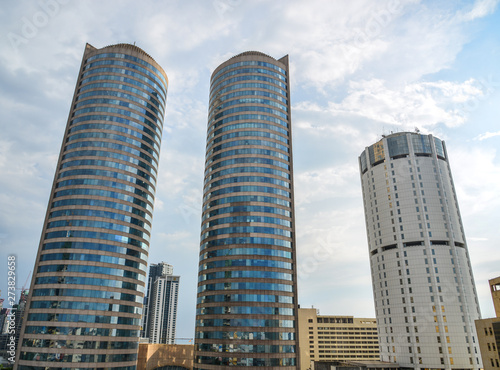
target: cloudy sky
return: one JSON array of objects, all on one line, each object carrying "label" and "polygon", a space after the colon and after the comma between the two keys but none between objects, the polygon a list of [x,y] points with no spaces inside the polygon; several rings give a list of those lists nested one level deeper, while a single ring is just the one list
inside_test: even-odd
[{"label": "cloudy sky", "polygon": [[209,78],[213,69],[233,55],[255,49],[277,58],[290,55],[296,199],[296,221],[299,279],[299,302],[302,307],[318,307],[321,313],[374,318],[374,309],[357,158],[363,149],[390,132],[419,129],[446,141],[469,248],[483,317],[494,316],[487,280],[500,275],[500,154],[500,12],[497,0],[460,1],[372,0],[300,0],[98,1],[41,0],[37,1],[3,0],[0,13],[0,264],[2,298],[6,298],[7,255],[17,255],[17,287],[22,287],[33,266],[61,142],[84,47],[87,42],[98,48],[117,43],[135,43],[156,59],[170,78],[150,259],[151,264],[166,260],[181,277],[178,337],[193,337]]}]

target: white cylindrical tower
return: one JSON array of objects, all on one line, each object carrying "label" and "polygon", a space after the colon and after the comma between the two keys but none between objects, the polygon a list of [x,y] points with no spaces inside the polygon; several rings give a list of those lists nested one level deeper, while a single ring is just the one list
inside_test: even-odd
[{"label": "white cylindrical tower", "polygon": [[359,157],[366,224],[371,266],[374,297],[380,344],[381,361],[396,362],[403,367],[445,369],[477,369],[482,367],[473,320],[480,318],[480,312],[463,228],[445,145],[441,140],[430,135],[405,132],[390,135],[365,149]]}]

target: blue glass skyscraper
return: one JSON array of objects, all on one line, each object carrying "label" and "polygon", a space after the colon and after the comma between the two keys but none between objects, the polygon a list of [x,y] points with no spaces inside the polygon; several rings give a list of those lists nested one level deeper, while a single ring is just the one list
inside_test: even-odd
[{"label": "blue glass skyscraper", "polygon": [[135,369],[136,365],[152,218],[167,88],[167,76],[160,66],[144,51],[134,45],[120,44],[97,49],[87,44],[83,57],[50,197],[35,265],[29,300],[18,350],[17,369],[77,368]]},{"label": "blue glass skyscraper", "polygon": [[294,219],[293,172],[291,133],[289,72],[287,55],[278,60],[259,52],[245,52],[230,59],[218,67],[212,75],[210,93],[202,219],[197,306],[195,352],[195,368],[204,369],[257,366],[264,368],[295,369],[298,364],[297,302]]}]

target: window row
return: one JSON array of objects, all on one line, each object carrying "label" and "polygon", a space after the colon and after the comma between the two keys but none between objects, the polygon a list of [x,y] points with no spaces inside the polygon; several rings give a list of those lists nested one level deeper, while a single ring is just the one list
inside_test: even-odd
[{"label": "window row", "polygon": [[273,245],[291,248],[291,241],[279,239],[272,238],[256,237],[232,237],[230,238],[223,238],[206,242],[201,244],[201,250],[211,247],[226,245],[247,244],[256,244]]},{"label": "window row", "polygon": [[211,227],[222,224],[231,223],[246,223],[253,222],[266,223],[270,223],[288,227],[291,227],[291,221],[279,218],[270,217],[266,216],[254,215],[244,215],[242,216],[236,216],[214,219],[209,221],[202,226],[202,231],[209,227]]},{"label": "window row", "polygon": [[[205,274],[201,274],[198,279],[199,282],[208,280],[219,279],[242,278],[251,278],[272,279],[276,279],[283,280],[292,281],[292,273],[287,273],[271,271],[260,271],[238,270],[234,270],[232,271],[221,271]],[[251,251],[252,249],[248,249]],[[248,251],[245,253],[249,253]]]},{"label": "window row", "polygon": [[68,322],[91,323],[96,323],[126,325],[135,325],[133,326],[141,325],[141,318],[121,317],[116,316],[94,315],[64,314],[62,313],[32,313],[28,315],[27,321],[45,321]]},{"label": "window row", "polygon": [[241,114],[219,120],[209,126],[208,130],[208,134],[219,127],[231,122],[238,121],[250,121],[259,120],[271,122],[278,124],[288,129],[288,122],[280,119],[273,116],[262,114]]},{"label": "window row", "polygon": [[219,344],[215,343],[209,344],[202,344],[196,344],[196,350],[206,352],[220,352],[222,348],[222,352],[234,352],[257,353],[295,353],[296,351],[295,345],[266,345],[258,344],[260,345],[244,344]]},{"label": "window row", "polygon": [[250,259],[231,259],[229,260],[223,260],[208,262],[204,263],[199,266],[199,271],[215,268],[226,267],[262,267],[281,268],[291,270],[293,264],[289,262],[278,261],[274,260]]},{"label": "window row", "polygon": [[46,229],[56,228],[63,227],[75,227],[98,228],[122,232],[137,236],[144,239],[149,240],[149,235],[143,231],[127,226],[104,221],[92,220],[65,219],[64,219],[63,220],[53,221],[48,223]]},{"label": "window row", "polygon": [[30,307],[30,308],[35,309],[62,309],[85,310],[107,311],[114,312],[121,312],[135,314],[142,314],[142,308],[135,306],[131,306],[119,304],[114,304],[94,302],[66,301],[32,301]]},{"label": "window row", "polygon": [[[141,227],[146,228],[149,232],[151,229],[150,224],[139,219],[124,214],[107,211],[100,210],[96,209],[79,209],[71,208],[73,209],[68,209],[52,211],[49,215],[49,219],[60,217],[65,217],[67,221],[69,221],[68,217],[77,216],[83,216],[95,218],[103,218],[115,220],[124,222]],[[63,226],[69,226],[68,224]]]},{"label": "window row", "polygon": [[166,86],[169,86],[167,81],[160,70],[153,65],[147,62],[140,58],[125,54],[121,53],[100,53],[89,58],[84,62],[89,63],[95,60],[103,58],[116,58],[130,60],[141,65],[145,66],[155,72],[161,79]]},{"label": "window row", "polygon": [[111,256],[95,254],[71,253],[48,253],[40,255],[40,261],[52,261],[57,260],[80,261],[86,261],[107,263],[131,267],[146,271],[146,267],[145,264],[135,261],[123,258]]},{"label": "window row", "polygon": [[295,333],[291,332],[271,332],[259,331],[255,332],[241,331],[197,331],[194,336],[198,339],[223,339],[246,340],[296,340]]},{"label": "window row", "polygon": [[255,205],[241,205],[239,206],[235,206],[225,207],[213,210],[204,214],[203,217],[202,222],[208,218],[223,214],[229,213],[242,212],[255,212],[270,213],[284,216],[291,217],[291,212],[285,209],[267,206]]},{"label": "window row", "polygon": [[234,149],[222,152],[212,156],[206,161],[207,165],[221,158],[230,156],[243,155],[264,155],[273,156],[280,159],[284,160],[289,163],[290,157],[280,152],[275,151],[267,149],[259,148],[241,148],[239,149]]},{"label": "window row", "polygon": [[57,284],[80,285],[88,285],[108,287],[122,289],[133,290],[139,292],[144,293],[144,286],[124,281],[118,280],[99,278],[82,277],[68,276],[43,276],[35,279],[35,285],[50,284]]},{"label": "window row", "polygon": [[263,186],[247,185],[242,186],[236,186],[216,189],[206,194],[203,199],[203,203],[214,197],[226,194],[235,194],[241,192],[257,192],[264,193],[273,194],[289,198],[291,198],[291,193],[285,190],[279,188],[273,187]]},{"label": "window row", "polygon": [[[122,84],[110,83],[95,83],[86,85],[78,90],[79,94],[78,99],[91,96],[101,95],[124,96],[125,93],[120,93],[124,95],[114,95],[119,92],[115,91],[117,90],[130,92],[136,95],[138,95],[145,99],[146,106],[150,109],[154,111],[158,108],[158,113],[163,116],[163,110],[164,108],[163,101],[161,105],[158,99],[153,98],[152,94],[146,93],[142,90],[126,85]],[[85,93],[83,92],[88,90],[92,90]],[[126,94],[126,95],[133,96],[130,94]]]},{"label": "window row", "polygon": [[108,290],[104,291],[100,290],[76,289],[58,288],[50,288],[36,289],[36,287],[33,291],[33,297],[51,297],[52,299],[55,297],[80,297],[102,299],[106,299],[121,300],[130,302],[143,303],[143,295],[139,295],[117,292]]},{"label": "window row", "polygon": [[81,273],[98,274],[109,275],[128,278],[136,279],[144,283],[146,279],[145,275],[140,274],[136,272],[131,271],[122,269],[98,266],[92,265],[82,265],[60,264],[58,265],[45,265],[39,266],[38,271],[39,273],[52,272],[72,272]]},{"label": "window row", "polygon": [[218,205],[230,203],[241,202],[259,202],[270,203],[279,205],[291,208],[291,202],[283,199],[266,196],[256,195],[247,195],[243,196],[236,196],[223,198],[211,201],[203,207],[203,212],[210,208]]},{"label": "window row", "polygon": [[287,296],[274,295],[260,294],[216,294],[214,295],[208,295],[202,296],[197,298],[197,304],[201,304],[219,302],[251,302],[274,303],[279,303],[294,304],[293,297]]},{"label": "window row", "polygon": [[241,327],[270,327],[281,328],[279,327],[294,328],[295,326],[295,321],[293,320],[262,319],[254,319],[235,318],[231,319],[202,319],[196,320],[196,327],[216,327],[220,326]]},{"label": "window row", "polygon": [[59,327],[55,326],[34,326],[30,325],[25,328],[25,334],[37,334],[58,335],[81,336],[91,336],[114,337],[139,337],[139,330],[119,329],[114,328],[112,329],[108,328],[78,327],[63,326]]},{"label": "window row", "polygon": [[62,249],[61,248],[68,250],[71,249],[84,249],[104,251],[116,253],[120,253],[129,256],[136,257],[143,260],[147,260],[147,254],[137,250],[128,248],[121,246],[105,244],[85,242],[67,241],[57,242],[47,243],[43,244],[42,250]]},{"label": "window row", "polygon": [[122,211],[129,212],[135,215],[142,217],[146,219],[150,222],[152,221],[151,213],[146,212],[141,209],[133,207],[131,205],[119,203],[116,202],[97,199],[77,199],[73,198],[73,199],[58,200],[53,202],[51,205],[51,209],[62,207],[73,206],[86,206],[99,207],[110,208]]},{"label": "window row", "polygon": [[208,284],[199,286],[197,291],[200,293],[207,291],[213,291],[236,290],[269,290],[276,291],[293,292],[293,286],[286,284],[265,283],[257,282],[226,282],[224,283]]}]

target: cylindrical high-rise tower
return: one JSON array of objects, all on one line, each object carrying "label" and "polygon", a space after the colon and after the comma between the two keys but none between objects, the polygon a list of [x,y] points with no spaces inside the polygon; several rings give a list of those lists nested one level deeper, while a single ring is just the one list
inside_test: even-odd
[{"label": "cylindrical high-rise tower", "polygon": [[376,314],[378,325],[381,361],[397,362],[401,367],[444,369],[477,369],[481,367],[481,363],[474,321],[481,317],[466,242],[447,154],[444,142],[432,136],[406,132],[393,134],[366,148],[359,158]]},{"label": "cylindrical high-rise tower", "polygon": [[287,56],[277,60],[259,52],[245,52],[230,59],[218,67],[212,75],[211,82],[207,139],[196,324],[195,367],[199,369],[219,369],[227,366],[236,367],[259,366],[265,368],[295,369],[298,364],[297,307],[294,218],[293,173],[291,134],[289,73]]},{"label": "cylindrical high-rise tower", "polygon": [[19,345],[18,369],[71,368],[96,368],[135,369],[146,276],[146,271],[164,112],[167,89],[167,76],[160,66],[144,51],[134,45],[120,44],[97,49],[87,44],[84,54],[65,133],[51,193],[30,289],[29,304]]}]

